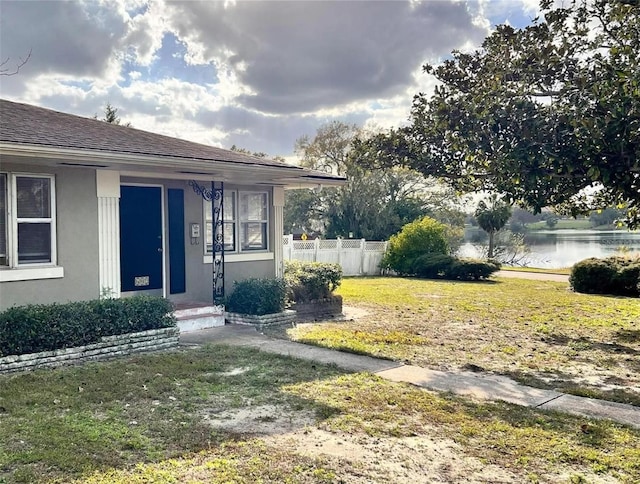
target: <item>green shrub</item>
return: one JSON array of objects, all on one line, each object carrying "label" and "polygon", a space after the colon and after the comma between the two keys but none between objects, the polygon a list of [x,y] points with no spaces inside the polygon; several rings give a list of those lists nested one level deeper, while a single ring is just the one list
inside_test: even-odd
[{"label": "green shrub", "polygon": [[417,257],[427,254],[448,254],[450,250],[448,239],[450,228],[443,224],[429,217],[425,217],[404,226],[399,233],[390,238],[387,250],[381,262],[381,267],[385,269],[391,269],[400,274],[412,274],[412,265]]},{"label": "green shrub", "polygon": [[455,257],[445,254],[425,254],[417,257],[411,262],[411,273],[419,277],[426,278],[440,278],[444,277],[448,269],[455,262]]},{"label": "green shrub", "polygon": [[138,296],[129,298],[96,300],[61,304],[16,306],[0,313],[0,356],[25,354],[79,346],[98,342],[102,337],[174,326],[176,321],[172,313],[174,306],[167,300],[159,297]]},{"label": "green shrub", "polygon": [[342,270],[339,264],[313,262],[291,261],[285,261],[285,280],[289,299],[298,302],[305,302],[329,297],[336,288],[341,284],[342,274]]},{"label": "green shrub", "polygon": [[253,278],[234,283],[234,290],[225,302],[226,310],[237,313],[253,315],[262,315],[282,312],[285,307],[286,287],[283,279],[261,279]]},{"label": "green shrub", "polygon": [[500,269],[500,264],[493,261],[485,261],[473,259],[461,258],[463,259],[456,259],[445,274],[447,279],[467,281],[476,280],[484,280]]},{"label": "green shrub", "polygon": [[612,292],[613,286],[612,282],[617,271],[613,264],[603,259],[593,258],[588,258],[577,263],[572,267],[569,282],[572,289],[577,292],[593,294],[607,294]]},{"label": "green shrub", "polygon": [[605,259],[591,258],[580,261],[573,266],[569,280],[572,289],[577,292],[593,294],[606,294],[632,296],[638,296],[640,292],[638,285],[640,278],[640,258],[613,256]]},{"label": "green shrub", "polygon": [[493,262],[488,262],[472,259],[462,259],[447,255],[441,254],[426,254],[416,258],[411,265],[412,269],[412,274],[421,277],[427,278],[468,281],[485,279],[495,272],[500,269],[500,264]]},{"label": "green shrub", "polygon": [[640,258],[628,259],[625,261],[618,263],[618,269],[616,275],[614,276],[613,283],[615,290],[614,294],[633,296],[640,296],[640,291],[637,284],[640,282]]}]

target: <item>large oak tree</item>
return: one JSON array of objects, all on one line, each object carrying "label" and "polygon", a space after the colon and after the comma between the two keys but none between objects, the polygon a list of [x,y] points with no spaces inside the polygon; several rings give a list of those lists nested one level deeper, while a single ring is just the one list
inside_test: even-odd
[{"label": "large oak tree", "polygon": [[640,225],[640,7],[638,0],[574,0],[564,2],[565,8],[554,8],[552,0],[541,0],[542,15],[528,27],[519,29],[506,25],[499,25],[476,52],[453,52],[451,58],[437,66],[425,65],[423,70],[440,81],[432,95],[418,94],[414,98],[409,125],[358,143],[356,147],[371,165],[404,166],[444,179],[460,191],[487,190],[504,194],[505,198],[538,212],[545,206],[566,206],[573,214],[610,205],[628,205],[628,221],[631,227]]}]

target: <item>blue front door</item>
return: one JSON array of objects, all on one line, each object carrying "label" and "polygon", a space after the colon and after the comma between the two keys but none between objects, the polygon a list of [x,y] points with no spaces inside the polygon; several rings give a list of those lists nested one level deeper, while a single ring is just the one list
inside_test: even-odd
[{"label": "blue front door", "polygon": [[163,288],[163,273],[162,266],[163,256],[162,219],[162,187],[121,186],[120,211],[120,243],[121,265],[121,292],[158,290]]}]

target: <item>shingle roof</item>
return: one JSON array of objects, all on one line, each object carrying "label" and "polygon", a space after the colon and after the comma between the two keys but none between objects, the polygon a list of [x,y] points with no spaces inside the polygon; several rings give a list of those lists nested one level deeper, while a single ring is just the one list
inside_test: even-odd
[{"label": "shingle roof", "polygon": [[155,157],[181,159],[192,161],[206,161],[290,169],[293,173],[302,171],[309,175],[316,175],[328,178],[343,179],[329,174],[312,171],[277,161],[253,156],[180,139],[104,122],[99,120],[77,116],[31,105],[0,99],[0,142],[12,143],[56,148],[85,150],[106,153],[150,156]]}]

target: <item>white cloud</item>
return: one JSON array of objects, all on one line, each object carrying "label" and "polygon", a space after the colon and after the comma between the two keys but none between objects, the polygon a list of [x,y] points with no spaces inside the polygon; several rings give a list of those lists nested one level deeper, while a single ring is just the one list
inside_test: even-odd
[{"label": "white cloud", "polygon": [[155,54],[160,49],[165,28],[162,4],[159,2],[153,2],[149,6],[145,13],[137,15],[128,20],[128,31],[123,40],[124,49],[131,50],[134,54],[134,59],[137,64],[144,66],[149,66],[156,58]]},{"label": "white cloud", "polygon": [[251,150],[286,155],[292,152],[295,139],[305,134],[313,135],[319,124],[334,119],[385,127],[406,123],[414,93],[433,89],[434,80],[421,72],[422,63],[445,59],[452,49],[469,49],[478,45],[498,18],[519,15],[519,19],[531,17],[538,3],[534,0],[486,0],[294,2],[270,1],[263,2],[139,0],[85,0],[73,2],[0,2],[0,55],[15,58],[33,49],[32,57],[19,76],[3,77],[0,92],[4,97],[87,116],[99,115],[107,102],[118,108],[121,118],[138,128],[225,147],[235,144]]},{"label": "white cloud", "polygon": [[427,58],[437,56],[461,45],[468,40],[478,41],[485,35],[484,30],[474,26],[472,17],[463,3],[442,1],[417,3],[399,2],[240,2],[224,9],[221,3],[169,3],[167,22],[186,45],[192,62],[212,61],[234,73],[237,80],[250,89],[251,94],[244,94],[237,100],[243,105],[267,113],[304,113],[364,100],[383,95],[392,96],[403,90],[411,80],[411,72]]}]

